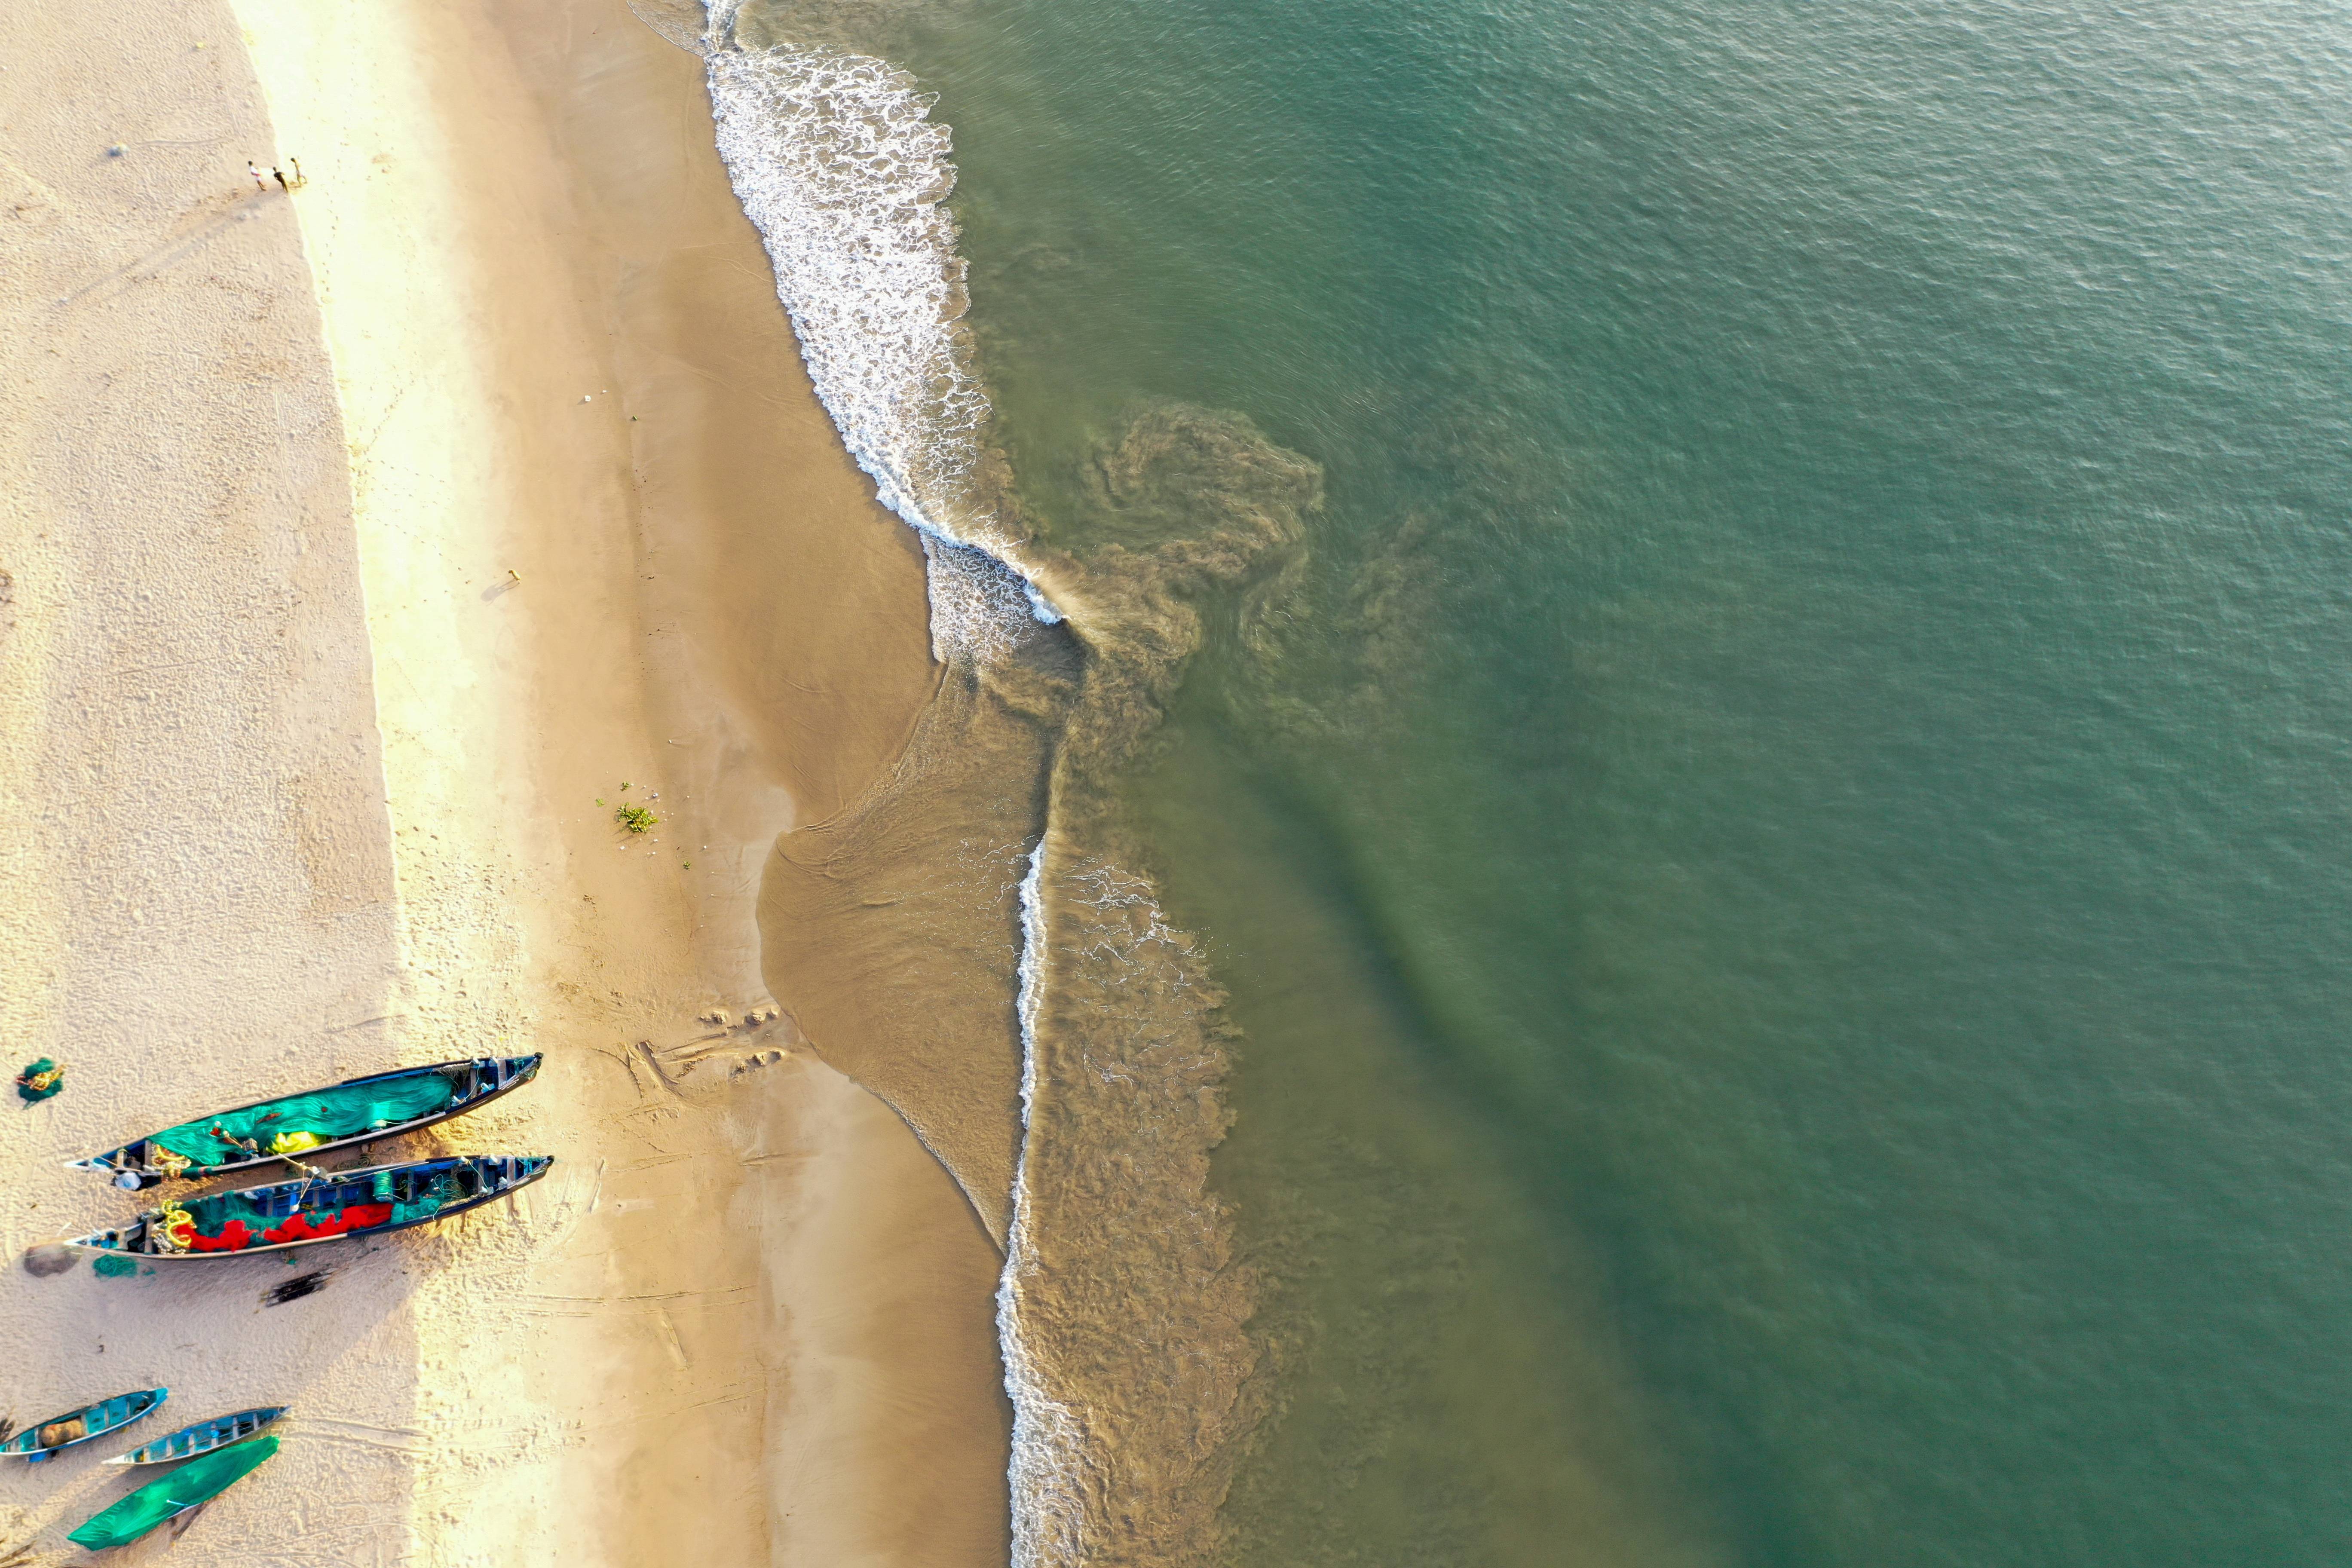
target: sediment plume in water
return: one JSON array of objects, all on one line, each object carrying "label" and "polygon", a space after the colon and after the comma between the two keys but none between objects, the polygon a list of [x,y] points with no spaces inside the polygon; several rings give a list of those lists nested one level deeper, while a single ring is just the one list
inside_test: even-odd
[{"label": "sediment plume in water", "polygon": [[1209,1159],[1228,1125],[1221,1089],[1228,1065],[1222,999],[1192,934],[1171,927],[1160,907],[1144,847],[1122,817],[1119,781],[1152,752],[1169,701],[1217,614],[1247,610],[1246,590],[1278,578],[1321,491],[1320,470],[1233,416],[1167,406],[1139,416],[1087,476],[1091,532],[1108,541],[1085,556],[1045,560],[1039,568],[1084,647],[1085,666],[1056,737],[1047,828],[1027,887],[1027,1118],[999,1318],[1009,1378],[1016,1387],[1014,1479],[1016,1557],[1024,1563],[1171,1564],[1211,1561],[1234,1461],[1268,1402],[1252,1335],[1253,1279],[1234,1263],[1232,1218],[1209,1189]]},{"label": "sediment plume in water", "polygon": [[963,326],[963,268],[941,199],[954,184],[949,133],[908,77],[881,58],[774,38],[728,7],[703,39],[722,156],[770,254],[818,393],[884,501],[925,534],[940,689],[890,776],[837,816],[782,836],[761,887],[763,967],[816,1049],[892,1103],[957,1177],[1007,1255],[998,1313],[1015,1415],[1013,1478],[1016,1562],[1025,1564],[1177,1564],[1210,1561],[1234,1457],[1267,1403],[1251,1333],[1252,1280],[1234,1264],[1231,1219],[1208,1189],[1209,1160],[1226,1126],[1222,1000],[1194,941],[1160,913],[1142,844],[1122,823],[1119,781],[1150,756],[1170,698],[1207,635],[1296,560],[1304,517],[1320,502],[1320,470],[1235,416],[1176,405],[1143,410],[1095,458],[1081,489],[1092,546],[1081,555],[1030,542],[989,431],[992,414]]}]

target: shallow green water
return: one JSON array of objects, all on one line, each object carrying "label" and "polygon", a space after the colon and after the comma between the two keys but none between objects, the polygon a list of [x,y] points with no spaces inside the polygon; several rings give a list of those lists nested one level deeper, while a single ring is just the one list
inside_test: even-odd
[{"label": "shallow green water", "polygon": [[2352,1308],[2346,1076],[2352,426],[2345,417],[2352,16],[2336,6],[1680,3],[1454,6],[979,0],[853,27],[942,96],[982,352],[1023,491],[1050,543],[1083,552],[1101,535],[1084,468],[1139,410],[1170,401],[1240,413],[1326,473],[1296,574],[1226,616],[1177,700],[1175,749],[1130,784],[1173,914],[1202,933],[1243,1035],[1218,1184],[1236,1205],[1283,1390],[1224,1510],[1234,1560],[1257,1563],[2325,1564],[2352,1551]]}]

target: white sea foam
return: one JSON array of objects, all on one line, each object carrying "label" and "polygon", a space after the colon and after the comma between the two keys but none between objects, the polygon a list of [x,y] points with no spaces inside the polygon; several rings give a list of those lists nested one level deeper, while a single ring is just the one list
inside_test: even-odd
[{"label": "white sea foam", "polygon": [[[997,1321],[1007,1392],[1014,1410],[1010,1471],[1014,1564],[1029,1568],[1081,1562],[1085,1516],[1084,1489],[1077,1479],[1089,1467],[1083,1426],[1076,1410],[1053,1397],[1039,1359],[1024,1332],[1019,1283],[1030,1271],[1036,1209],[1027,1192],[1027,1139],[1024,1135],[1015,1174],[1013,1211],[997,1300]],[[1020,889],[1022,942],[1017,1006],[1023,1046],[1022,1100],[1024,1130],[1034,1110],[1038,1058],[1034,1029],[1041,995],[1046,918],[1041,887],[1048,845],[1043,837],[1033,850]]]},{"label": "white sea foam", "polygon": [[1022,1090],[1024,1122],[1033,1108],[1035,1023],[1040,997],[1042,939],[1045,918],[1042,900],[1042,878],[1046,847],[1043,836],[1029,856],[1027,870],[1020,886],[1020,921],[1023,940],[1018,966],[1017,1013],[1025,1064]]},{"label": "white sea foam", "polygon": [[[881,58],[821,48],[781,47],[754,52],[714,43],[706,50],[719,148],[744,208],[761,235],[815,388],[857,463],[875,481],[881,502],[946,549],[929,549],[933,647],[941,656],[988,657],[1002,649],[1021,620],[1059,618],[1024,575],[980,481],[992,411],[971,363],[963,317],[966,271],[951,216],[940,205],[955,184],[950,128],[929,118],[934,100],[905,72]],[[714,12],[711,39],[725,39],[730,7]]]}]

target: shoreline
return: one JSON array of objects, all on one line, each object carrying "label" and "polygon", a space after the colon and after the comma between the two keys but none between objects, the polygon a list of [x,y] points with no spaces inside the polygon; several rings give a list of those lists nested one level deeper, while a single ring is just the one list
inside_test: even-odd
[{"label": "shoreline", "polygon": [[[155,1339],[150,1381],[232,1400],[259,1374],[295,1406],[283,1458],[207,1513],[174,1561],[251,1560],[257,1550],[455,1564],[719,1560],[969,1564],[1006,1560],[1009,1421],[992,1321],[999,1256],[956,1184],[887,1107],[816,1059],[759,976],[758,890],[776,833],[839,813],[890,765],[933,693],[920,548],[876,501],[810,391],[758,242],[719,167],[699,66],[612,0],[386,5],[321,22],[294,0],[239,0],[153,17],[125,51],[232,75],[252,57],[244,116],[180,169],[134,163],[148,205],[125,222],[131,255],[205,202],[270,226],[280,302],[223,318],[205,276],[166,257],[119,287],[166,295],[247,345],[259,319],[298,340],[268,364],[205,363],[120,411],[142,440],[176,394],[196,428],[232,370],[278,411],[272,448],[320,477],[277,504],[298,584],[341,561],[340,597],[290,590],[296,626],[332,607],[334,634],[264,643],[222,679],[332,742],[320,763],[223,752],[291,781],[301,805],[231,870],[173,852],[190,828],[132,837],[181,921],[299,870],[312,913],[359,945],[339,959],[297,931],[276,942],[305,1004],[255,1018],[250,986],[218,987],[223,1036],[125,1101],[108,1079],[138,1071],[140,1041],[64,1049],[79,1077],[7,1146],[12,1174],[204,1103],[397,1064],[503,1048],[548,1052],[531,1089],[420,1140],[432,1147],[553,1152],[558,1167],[517,1201],[340,1260],[325,1288],[186,1352],[160,1346],[267,1281],[236,1262],[173,1291],[188,1311],[162,1314],[155,1282],[15,1275],[22,1352],[77,1390],[89,1372],[48,1318],[98,1305],[117,1356]],[[136,942],[119,886],[63,910],[30,874],[5,913],[26,975],[76,947]],[[33,799],[71,701],[33,682],[0,710],[0,783]],[[75,656],[90,634],[29,617],[47,563],[11,535],[13,662],[33,670]],[[209,112],[200,93],[106,105],[122,62],[100,57],[73,112],[141,120],[163,142]],[[108,549],[165,551],[186,522],[178,498],[125,492]],[[233,197],[245,158],[299,157],[309,188]],[[52,1024],[23,1037],[46,1044],[94,1001],[85,984],[49,973],[46,995]],[[113,785],[93,816],[142,811],[156,786],[142,775]],[[662,826],[635,839],[610,818],[617,800],[653,800]],[[189,709],[173,732],[200,750],[226,720]],[[25,1511],[47,1486],[9,1490],[18,1526],[72,1523]],[[210,623],[219,595],[171,606],[191,632]],[[255,958],[215,924],[216,959],[241,972]],[[75,35],[61,5],[42,19],[64,49]],[[82,1211],[119,1207],[75,1187]],[[297,382],[316,407],[289,417]],[[253,575],[233,547],[217,569]]]}]

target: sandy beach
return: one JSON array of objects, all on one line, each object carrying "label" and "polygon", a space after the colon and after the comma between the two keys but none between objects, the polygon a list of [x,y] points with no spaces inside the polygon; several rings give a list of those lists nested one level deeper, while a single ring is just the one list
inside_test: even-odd
[{"label": "sandy beach", "polygon": [[[933,690],[919,552],[848,459],[808,386],[761,252],[714,152],[700,65],[611,0],[399,0],[332,13],[285,0],[119,7],[98,37],[78,8],[31,0],[0,81],[0,175],[9,185],[0,401],[0,1026],[14,1051],[68,1063],[67,1093],[5,1121],[10,1253],[128,1216],[136,1201],[60,1163],[196,1112],[403,1063],[543,1049],[536,1084],[401,1148],[553,1153],[555,1172],[513,1204],[377,1242],[113,1279],[12,1268],[0,1316],[18,1423],[135,1386],[173,1390],[155,1429],[257,1403],[290,1404],[281,1457],[209,1509],[172,1551],[186,1563],[1003,1563],[1008,1422],[992,1316],[999,1256],[964,1193],[887,1108],[817,1059],[761,974],[760,880],[775,835],[837,814],[892,763]],[[123,1489],[96,1443],[47,1467],[0,1472],[0,1546],[27,1563],[77,1560],[64,1531]],[[299,1300],[265,1300],[315,1258],[334,1271]],[[308,175],[294,194],[247,178],[247,159]],[[615,827],[623,801],[662,819],[643,837]]]}]

